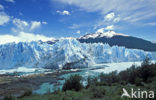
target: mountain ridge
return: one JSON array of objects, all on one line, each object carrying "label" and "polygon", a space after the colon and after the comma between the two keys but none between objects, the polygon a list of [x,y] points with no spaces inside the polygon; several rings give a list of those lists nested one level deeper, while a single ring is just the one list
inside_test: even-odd
[{"label": "mountain ridge", "polygon": [[[99,34],[99,33],[90,34],[82,36],[79,38],[77,39],[82,43],[100,43],[98,42],[103,43],[107,43],[111,46],[117,45],[119,46],[123,46],[127,48],[134,49],[140,49],[146,51],[156,51],[156,44],[151,42],[147,40],[142,39],[137,37],[130,36],[119,33],[116,33],[112,31],[108,32],[105,32],[100,34],[104,34],[104,35],[100,37]],[[108,36],[110,35],[106,36],[106,35],[110,33],[112,35]]]}]

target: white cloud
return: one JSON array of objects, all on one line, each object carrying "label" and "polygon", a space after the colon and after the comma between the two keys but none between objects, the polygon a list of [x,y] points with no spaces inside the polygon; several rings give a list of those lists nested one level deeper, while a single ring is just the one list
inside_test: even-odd
[{"label": "white cloud", "polygon": [[107,24],[107,26],[110,25],[120,22],[120,15],[118,15],[113,12],[111,13],[109,13],[105,15],[103,19],[101,19],[95,23],[97,24],[94,25],[94,29],[96,29],[100,27],[106,26]]},{"label": "white cloud", "polygon": [[0,25],[3,25],[9,22],[10,18],[5,12],[0,12]]},{"label": "white cloud", "polygon": [[46,24],[48,23],[44,21],[43,23],[42,21],[42,24]]},{"label": "white cloud", "polygon": [[22,31],[27,27],[29,26],[29,23],[20,19],[14,18],[16,19],[12,19],[14,20],[12,21],[15,26],[20,30]]},{"label": "white cloud", "polygon": [[104,29],[107,30],[114,30],[114,25],[109,25],[111,26],[108,26]]},{"label": "white cloud", "polygon": [[32,33],[19,32],[21,33],[17,36],[22,40],[19,41],[35,41],[39,40],[46,41],[54,39],[55,38],[49,37],[47,37],[43,35],[36,34],[36,35]]},{"label": "white cloud", "polygon": [[4,6],[0,4],[0,10],[4,10]]},{"label": "white cloud", "polygon": [[80,25],[74,24],[73,25],[68,27],[71,29],[75,29],[80,28]]},{"label": "white cloud", "polygon": [[7,2],[15,3],[15,1],[13,0],[4,0]]},{"label": "white cloud", "polygon": [[0,35],[0,44],[10,43],[11,42],[17,42],[15,43],[22,42],[26,42],[35,41],[42,40],[43,41],[54,40],[54,38],[52,37],[47,37],[42,35],[36,34],[36,35],[32,33],[30,33],[20,32],[19,34],[15,36],[13,35]]},{"label": "white cloud", "polygon": [[119,15],[115,15],[115,13],[113,12],[108,14],[104,17],[104,21],[110,21],[115,22],[115,23],[120,21],[120,16]]},{"label": "white cloud", "polygon": [[75,33],[80,34],[82,32],[79,30]]},{"label": "white cloud", "polygon": [[[112,12],[114,12],[120,15],[120,21],[121,19],[122,21],[131,22],[137,22],[143,20],[148,19],[152,17],[155,18],[156,16],[156,0],[96,0],[92,1],[88,0],[54,0],[58,2],[60,2],[69,5],[74,5],[80,8],[82,9],[80,10],[84,10],[88,12],[100,12],[102,16],[104,16],[109,13]],[[117,21],[119,20],[119,19],[114,20]]]},{"label": "white cloud", "polygon": [[10,35],[0,35],[0,44],[3,44],[13,42],[19,42],[17,37]]},{"label": "white cloud", "polygon": [[41,22],[39,21],[32,21],[31,24],[30,30],[33,30],[40,27],[41,26]]},{"label": "white cloud", "polygon": [[10,20],[10,16],[7,15],[4,10],[4,6],[0,4],[0,26],[5,24],[9,22]]},{"label": "white cloud", "polygon": [[107,21],[109,21],[113,20],[115,16],[114,12],[112,13],[110,13],[106,15],[104,19]]},{"label": "white cloud", "polygon": [[57,10],[56,12],[60,14],[61,15],[70,15],[70,12],[66,10],[62,11]]},{"label": "white cloud", "polygon": [[109,31],[114,30],[114,25],[111,25],[104,28],[101,28],[96,31],[96,33],[104,33],[106,31],[104,30]]},{"label": "white cloud", "polygon": [[156,22],[152,22],[150,23],[146,23],[143,25],[150,26],[156,26]]},{"label": "white cloud", "polygon": [[12,30],[14,32],[27,31],[32,31],[38,28],[43,24],[47,24],[48,23],[44,21],[42,22],[38,21],[34,21],[28,22],[20,19],[14,18],[16,19],[13,19],[12,23],[13,21],[13,23],[16,27],[17,28],[13,27]]},{"label": "white cloud", "polygon": [[116,23],[120,21],[120,17],[119,16],[113,19],[115,20],[112,20]]},{"label": "white cloud", "polygon": [[64,10],[62,14],[65,15],[70,15],[70,13],[71,12],[67,11]]},{"label": "white cloud", "polygon": [[97,30],[96,33],[104,33],[104,28],[101,28]]}]

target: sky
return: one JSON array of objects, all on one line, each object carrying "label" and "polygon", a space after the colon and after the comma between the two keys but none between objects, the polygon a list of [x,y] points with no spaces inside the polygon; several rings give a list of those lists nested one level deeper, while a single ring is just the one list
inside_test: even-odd
[{"label": "sky", "polygon": [[95,33],[98,29],[103,29],[106,31],[112,30],[118,33],[121,33],[145,39],[151,41],[156,41],[156,0],[0,0],[0,42],[29,40],[48,39],[66,37],[79,37],[86,34],[91,33]]}]

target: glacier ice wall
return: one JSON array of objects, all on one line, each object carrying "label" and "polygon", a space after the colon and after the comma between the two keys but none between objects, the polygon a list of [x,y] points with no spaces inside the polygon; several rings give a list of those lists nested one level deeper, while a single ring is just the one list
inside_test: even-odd
[{"label": "glacier ice wall", "polygon": [[33,41],[34,42],[28,42],[12,43],[1,45],[0,46],[0,69],[10,69],[20,67],[38,67],[55,69],[70,68],[76,68],[87,67],[92,65],[95,64],[115,62],[124,62],[135,61],[139,61],[143,60],[146,56],[148,56],[152,58],[152,54],[148,52],[144,52],[143,50],[131,49],[127,49],[124,47],[120,47],[116,46],[110,47],[108,44],[96,43],[93,44],[81,43],[75,39],[63,39],[61,40],[60,40],[54,44],[41,43]]}]

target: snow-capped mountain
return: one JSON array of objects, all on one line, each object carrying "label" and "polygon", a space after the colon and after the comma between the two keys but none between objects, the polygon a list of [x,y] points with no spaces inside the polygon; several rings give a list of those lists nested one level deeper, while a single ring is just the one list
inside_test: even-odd
[{"label": "snow-capped mountain", "polygon": [[140,38],[134,37],[119,33],[113,32],[115,31],[110,31],[106,32],[97,32],[93,34],[88,34],[83,36],[77,39],[82,43],[107,43],[111,46],[117,45],[119,46],[123,46],[127,48],[134,49],[141,49],[147,51],[156,51],[156,44],[146,40]]},{"label": "snow-capped mountain", "polygon": [[156,41],[152,41],[152,43],[156,44]]},{"label": "snow-capped mountain", "polygon": [[26,42],[12,43],[0,45],[0,69],[8,69],[20,67],[34,67],[32,68],[38,67],[56,69],[69,68],[73,68],[88,67],[94,64],[98,64],[110,62],[119,62],[138,61],[142,60],[147,56],[152,57],[152,54],[148,52],[144,52],[143,50],[130,49],[126,49],[125,47],[112,46],[112,47],[107,44],[99,43],[88,44],[86,43],[81,43],[75,39],[62,39],[52,44],[37,42]]},{"label": "snow-capped mountain", "polygon": [[117,33],[113,31],[101,32],[97,31],[96,33],[92,34],[88,34],[81,37],[79,38],[81,39],[85,39],[94,38],[98,38],[102,37],[111,38],[114,36],[128,36],[128,35],[120,33]]}]

